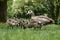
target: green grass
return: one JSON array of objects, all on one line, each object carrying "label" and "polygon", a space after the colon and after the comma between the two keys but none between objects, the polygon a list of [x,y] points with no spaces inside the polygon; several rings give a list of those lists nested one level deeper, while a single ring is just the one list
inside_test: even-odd
[{"label": "green grass", "polygon": [[12,28],[8,28],[8,26],[6,24],[2,23],[0,23],[0,40],[60,40],[60,25],[50,24],[52,25],[43,26],[41,30],[36,30],[32,28],[24,29],[19,27],[19,28],[14,27],[12,30]]}]

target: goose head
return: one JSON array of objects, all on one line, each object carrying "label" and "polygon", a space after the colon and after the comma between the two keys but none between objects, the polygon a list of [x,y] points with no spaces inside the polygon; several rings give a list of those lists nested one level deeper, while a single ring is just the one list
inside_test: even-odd
[{"label": "goose head", "polygon": [[33,12],[34,11],[30,10],[26,13],[28,14],[32,14]]},{"label": "goose head", "polygon": [[26,13],[32,16],[31,17],[35,16],[34,12],[31,10],[30,10]]}]

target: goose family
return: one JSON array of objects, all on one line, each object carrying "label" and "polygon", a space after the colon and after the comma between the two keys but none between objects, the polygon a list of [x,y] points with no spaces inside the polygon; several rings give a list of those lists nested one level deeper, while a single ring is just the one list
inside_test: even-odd
[{"label": "goose family", "polygon": [[24,28],[24,29],[27,28],[32,28],[32,27],[41,29],[41,27],[42,27],[40,23],[34,21],[24,20],[20,20],[16,18],[12,19],[8,19],[6,23],[10,26],[20,26]]},{"label": "goose family", "polygon": [[31,10],[30,9],[27,13],[27,14],[31,14],[31,18],[32,20],[31,21],[27,20],[23,19],[25,20],[19,20],[19,19],[15,17],[12,19],[7,19],[6,25],[7,24],[9,25],[12,26],[10,25],[15,26],[20,26],[24,28],[32,28],[32,27],[41,29],[42,25],[44,25],[50,23],[54,23],[56,22],[52,19],[48,17],[44,16],[35,16],[34,12]]}]

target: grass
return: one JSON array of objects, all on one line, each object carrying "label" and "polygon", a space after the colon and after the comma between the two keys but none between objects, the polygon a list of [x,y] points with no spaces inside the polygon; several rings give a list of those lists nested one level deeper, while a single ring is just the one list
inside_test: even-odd
[{"label": "grass", "polygon": [[60,25],[50,24],[52,25],[43,26],[41,30],[36,30],[32,28],[24,29],[19,27],[19,28],[14,27],[12,30],[12,28],[8,28],[8,26],[4,23],[0,23],[0,40],[60,40]]}]

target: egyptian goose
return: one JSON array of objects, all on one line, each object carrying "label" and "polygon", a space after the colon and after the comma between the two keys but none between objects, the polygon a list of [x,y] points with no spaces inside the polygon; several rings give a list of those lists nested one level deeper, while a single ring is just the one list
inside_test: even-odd
[{"label": "egyptian goose", "polygon": [[35,16],[34,12],[31,10],[29,10],[27,14],[31,14],[31,19],[35,21],[41,22],[41,23],[45,24],[50,22],[54,23],[56,22],[52,19],[48,17],[44,16]]},{"label": "egyptian goose", "polygon": [[16,18],[12,19],[7,19],[6,24],[10,25],[11,27],[11,25],[14,26],[19,26],[20,22],[21,21]]},{"label": "egyptian goose", "polygon": [[40,23],[34,21],[24,20],[23,19],[22,24],[23,28],[32,28],[32,27],[41,29],[41,27],[42,27]]}]

